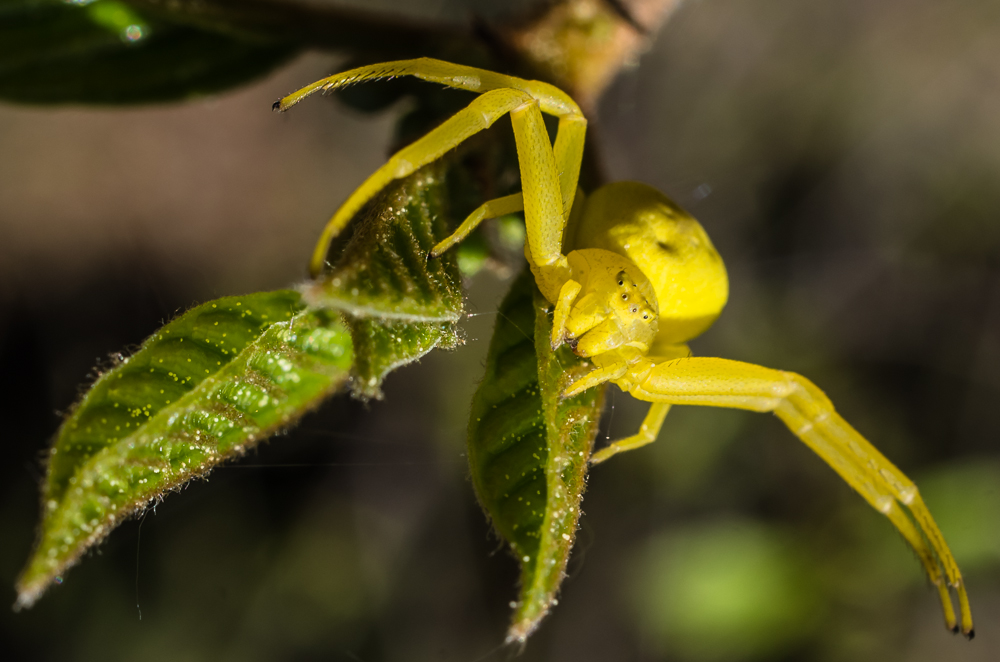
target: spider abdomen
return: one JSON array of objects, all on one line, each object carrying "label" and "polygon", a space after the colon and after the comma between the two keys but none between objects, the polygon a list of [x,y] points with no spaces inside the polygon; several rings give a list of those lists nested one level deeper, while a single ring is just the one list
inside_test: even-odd
[{"label": "spider abdomen", "polygon": [[585,200],[583,212],[573,229],[569,248],[598,248],[614,252],[629,259],[645,274],[654,289],[659,309],[659,342],[680,343],[695,337],[707,329],[720,314],[728,298],[728,279],[724,263],[700,224],[663,194],[649,186],[638,182],[617,182],[601,187]]}]

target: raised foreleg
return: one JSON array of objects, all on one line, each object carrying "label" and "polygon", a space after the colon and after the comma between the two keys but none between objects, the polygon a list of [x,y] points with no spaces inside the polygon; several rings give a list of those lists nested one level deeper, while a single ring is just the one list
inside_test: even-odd
[{"label": "raised foreleg", "polygon": [[[316,247],[309,267],[313,276],[321,272],[330,241],[346,226],[361,207],[391,181],[405,176],[435,160],[473,134],[489,126],[507,112],[511,112],[521,169],[528,238],[528,248],[541,289],[552,301],[566,277],[561,258],[562,235],[576,193],[587,123],[579,107],[566,93],[547,83],[532,81],[428,58],[420,58],[365,66],[340,73],[318,81],[280,100],[274,106],[283,112],[317,91],[328,91],[367,81],[410,75],[420,79],[483,94],[465,109],[423,138],[395,155],[354,193],[327,224]],[[544,112],[559,117],[559,127],[554,147],[550,142],[540,115]],[[534,103],[507,103],[517,99]]]},{"label": "raised foreleg", "polygon": [[314,276],[321,272],[332,240],[344,229],[358,211],[393,180],[404,178],[424,166],[436,160],[471,136],[491,126],[497,119],[523,105],[537,103],[528,94],[512,89],[498,89],[487,92],[473,100],[471,104],[454,115],[432,131],[392,156],[389,161],[377,170],[345,201],[326,225],[315,248],[310,265],[310,272]]}]

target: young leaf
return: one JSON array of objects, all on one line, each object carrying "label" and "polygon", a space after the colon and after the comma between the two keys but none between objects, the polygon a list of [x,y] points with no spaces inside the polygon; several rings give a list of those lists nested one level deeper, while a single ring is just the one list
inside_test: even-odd
[{"label": "young leaf", "polygon": [[368,208],[334,268],[325,277],[306,286],[303,291],[306,301],[312,305],[336,309],[355,317],[370,317],[408,322],[455,322],[460,319],[462,308],[461,279],[454,262],[447,254],[440,259],[428,259],[428,254],[435,244],[449,235],[449,219],[462,220],[452,211],[448,178],[457,174],[439,161],[386,188]]},{"label": "young leaf", "polygon": [[67,2],[56,0],[0,0],[0,98],[27,103],[142,103],[182,99],[215,92],[250,81],[289,59],[299,49],[291,42],[265,39],[245,33],[211,31],[144,15],[120,0],[96,0],[92,2]]},{"label": "young leaf", "polygon": [[353,373],[352,390],[354,396],[364,400],[382,397],[381,384],[386,375],[397,368],[417,360],[435,348],[449,349],[459,344],[460,340],[454,325],[449,323],[410,323],[391,320],[383,321],[373,318],[352,318],[345,315],[356,350],[356,359]]},{"label": "young leaf", "polygon": [[172,321],[146,341],[139,351],[102,375],[60,428],[51,453],[43,497],[43,518],[36,547],[18,583],[18,607],[30,606],[53,580],[78,560],[82,553],[103,539],[118,523],[225,460],[240,455],[250,446],[291,422],[346,382],[353,357],[350,337],[338,314],[306,309],[296,291],[279,291],[221,299],[196,307]]},{"label": "young leaf", "polygon": [[520,276],[501,305],[487,360],[486,374],[473,399],[469,431],[469,455],[472,478],[479,500],[501,536],[508,542],[521,567],[520,590],[507,640],[524,642],[552,606],[562,580],[575,535],[588,462],[603,402],[604,387],[592,389],[567,400],[559,397],[563,389],[591,369],[588,363],[576,357],[567,345],[553,353],[548,344],[551,307],[538,291],[530,272]]},{"label": "young leaf", "polygon": [[426,257],[433,246],[449,234],[449,219],[459,218],[453,209],[456,202],[449,179],[462,176],[458,169],[439,161],[391,185],[370,204],[335,267],[327,275],[303,288],[304,299],[312,306],[342,311],[351,329],[356,353],[354,394],[363,398],[380,397],[380,383],[389,371],[419,358],[435,347],[452,347],[460,343],[454,327],[462,312],[461,279],[452,253],[430,261]]}]

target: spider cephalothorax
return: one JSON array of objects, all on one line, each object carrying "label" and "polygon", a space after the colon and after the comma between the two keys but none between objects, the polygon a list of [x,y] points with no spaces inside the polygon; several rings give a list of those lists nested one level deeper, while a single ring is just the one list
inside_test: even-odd
[{"label": "spider cephalothorax", "polygon": [[[653,403],[638,433],[592,454],[592,464],[654,441],[672,404],[690,404],[773,412],[871,505],[887,517],[916,552],[932,583],[937,587],[948,628],[973,636],[972,616],[961,575],[949,549],[913,483],[838,414],[822,391],[803,376],[732,360],[691,356],[685,343],[707,329],[722,311],[728,297],[728,283],[723,262],[700,225],[667,197],[642,183],[622,182],[606,185],[585,198],[577,189],[587,121],[571,97],[551,85],[425,58],[361,67],[323,79],[281,100],[275,107],[285,110],[315,91],[335,89],[358,82],[406,75],[481,94],[467,107],[395,155],[352,194],[328,223],[314,252],[311,268],[314,275],[322,271],[331,239],[345,227],[362,206],[391,181],[412,174],[509,112],[520,162],[522,192],[485,202],[430,254],[439,255],[465,238],[482,220],[523,210],[526,223],[525,253],[541,294],[554,305],[552,346],[570,341],[579,355],[589,357],[596,368],[563,392],[568,397],[609,380],[636,397]],[[557,138],[552,143],[542,120],[542,112],[559,118]],[[961,616],[957,619],[948,586],[956,589]]]},{"label": "spider cephalothorax", "polygon": [[[622,348],[628,348],[645,355],[656,336],[658,312],[656,295],[650,282],[634,263],[615,253],[601,249],[583,249],[573,251],[568,256],[571,272],[570,286],[563,288],[567,295],[559,299],[565,309],[568,301],[569,310],[562,324],[563,309],[559,311],[560,317],[555,325],[552,340],[554,347],[565,341],[572,342],[578,356],[587,357]],[[571,292],[578,293],[570,299]]]}]

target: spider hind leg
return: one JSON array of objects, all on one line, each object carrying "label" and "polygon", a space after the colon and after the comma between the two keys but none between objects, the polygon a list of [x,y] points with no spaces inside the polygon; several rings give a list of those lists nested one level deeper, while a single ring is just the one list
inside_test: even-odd
[{"label": "spider hind leg", "polygon": [[[947,627],[958,628],[970,638],[975,635],[967,593],[958,566],[939,529],[913,483],[835,411],[831,402],[819,388],[800,375],[731,360],[699,357],[678,359],[655,365],[638,381],[621,383],[634,397],[656,403],[706,405],[775,413],[795,435],[815,452],[873,507],[887,517],[916,552],[931,582],[937,587]],[[956,590],[960,612],[957,619],[948,586]]]}]

